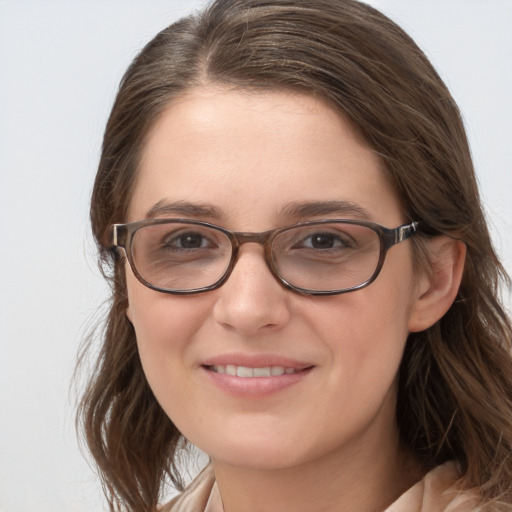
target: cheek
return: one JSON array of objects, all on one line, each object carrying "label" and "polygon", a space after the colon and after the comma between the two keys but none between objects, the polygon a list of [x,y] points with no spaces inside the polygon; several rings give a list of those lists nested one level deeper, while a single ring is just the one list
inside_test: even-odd
[{"label": "cheek", "polygon": [[147,344],[151,345],[166,344],[171,340],[181,339],[180,334],[194,331],[198,326],[200,320],[209,306],[205,300],[200,300],[206,296],[178,296],[154,291],[141,284],[132,273],[131,269],[127,267],[126,274],[128,301],[127,316],[134,326],[137,335],[138,347],[145,350]]},{"label": "cheek", "polygon": [[189,424],[199,421],[199,415],[189,404],[197,402],[196,398],[197,391],[189,377],[194,368],[190,347],[197,332],[211,307],[204,307],[202,300],[193,300],[193,307],[188,299],[193,297],[182,298],[163,294],[147,289],[134,289],[129,292],[130,305],[128,313],[135,330],[140,359],[147,380],[157,401],[180,432],[187,432]]},{"label": "cheek", "polygon": [[318,309],[314,312],[311,307],[308,316],[315,325],[316,330],[322,332],[331,353],[333,368],[345,373],[345,378],[367,391],[368,396],[380,389],[384,392],[392,385],[397,373],[409,333],[408,326],[415,295],[410,278],[412,274],[409,261],[390,258],[389,265],[370,286],[355,292],[337,297],[328,305],[317,301],[310,304]]},{"label": "cheek", "polygon": [[211,308],[206,296],[192,296],[182,297],[164,294],[149,289],[139,283],[133,275],[127,275],[127,285],[129,301],[127,315],[134,326],[139,353],[145,374],[152,389],[160,401],[160,390],[165,389],[167,393],[174,394],[173,390],[181,389],[180,381],[184,382],[182,374],[185,369],[192,364],[187,349],[196,332],[203,324]]},{"label": "cheek", "polygon": [[367,431],[370,425],[379,425],[378,429],[389,429],[394,424],[397,375],[407,337],[405,314],[397,309],[395,304],[389,305],[391,297],[387,296],[387,303],[374,302],[375,295],[363,294],[361,289],[361,296],[347,304],[339,318],[337,330],[332,329],[328,336],[331,341],[330,347],[332,360],[329,369],[327,380],[323,388],[324,400],[317,414],[333,426],[325,435],[325,441],[335,443],[343,433],[347,440],[356,437],[361,433]]},{"label": "cheek", "polygon": [[372,283],[369,287],[344,295],[333,297],[331,301],[324,303],[320,301],[312,302],[303,313],[307,315],[316,325],[316,330],[323,331],[325,338],[333,340],[341,340],[349,345],[350,351],[356,357],[364,357],[373,352],[375,348],[393,350],[393,347],[400,347],[408,334],[408,322],[412,305],[412,294],[409,287],[384,280]]},{"label": "cheek", "polygon": [[378,403],[388,391],[395,379],[408,335],[406,315],[387,293],[385,302],[377,300],[375,294],[366,296],[361,290],[358,299],[353,298],[345,304],[339,304],[336,311],[332,311],[331,318],[337,318],[327,329],[325,323],[323,328],[317,324],[316,332],[323,332],[323,338],[328,346],[332,362],[332,385],[341,381],[354,390],[361,400],[356,400],[355,407],[372,402]]}]

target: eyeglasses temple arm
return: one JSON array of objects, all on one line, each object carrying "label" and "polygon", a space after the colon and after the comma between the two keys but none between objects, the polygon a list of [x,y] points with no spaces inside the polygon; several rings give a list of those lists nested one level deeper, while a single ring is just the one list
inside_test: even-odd
[{"label": "eyeglasses temple arm", "polygon": [[401,243],[403,241],[409,238],[417,232],[419,223],[418,222],[414,222],[408,225],[401,226],[397,229],[395,237],[395,244]]},{"label": "eyeglasses temple arm", "polygon": [[110,229],[109,238],[112,249],[123,248],[126,241],[126,234],[125,225],[121,224],[113,224]]}]

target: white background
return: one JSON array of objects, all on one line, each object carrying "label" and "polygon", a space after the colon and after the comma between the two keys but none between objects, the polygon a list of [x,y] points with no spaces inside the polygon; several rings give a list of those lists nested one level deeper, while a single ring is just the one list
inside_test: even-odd
[{"label": "white background", "polygon": [[[141,46],[160,29],[200,5],[199,1],[124,0],[0,0],[0,512],[97,512],[104,509],[97,480],[79,452],[74,431],[74,393],[69,390],[76,354],[82,336],[106,294],[96,268],[94,249],[88,234],[88,202],[100,148],[102,131],[122,73]],[[371,2],[400,23],[428,54],[450,87],[464,114],[494,240],[508,270],[512,271],[512,93],[512,2],[508,0],[375,0]]]}]

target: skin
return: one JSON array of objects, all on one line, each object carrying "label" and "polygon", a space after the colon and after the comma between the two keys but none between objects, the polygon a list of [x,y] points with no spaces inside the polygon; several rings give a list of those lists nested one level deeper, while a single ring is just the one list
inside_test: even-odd
[{"label": "skin", "polygon": [[[280,510],[381,511],[421,477],[423,470],[400,445],[395,418],[397,372],[408,333],[428,327],[448,308],[463,256],[461,247],[443,240],[432,251],[447,263],[433,277],[414,274],[410,243],[406,241],[391,249],[379,277],[370,286],[352,293],[326,297],[301,296],[286,289],[271,275],[264,261],[262,248],[255,244],[244,245],[232,275],[220,289],[196,295],[175,296],[152,291],[137,281],[127,264],[128,316],[135,328],[141,359],[150,384],[161,406],[185,436],[210,456],[226,512]],[[282,210],[292,203],[318,201],[351,201],[367,211],[368,219],[390,228],[403,224],[400,201],[386,177],[380,160],[342,117],[321,101],[305,95],[287,92],[252,93],[209,86],[193,90],[172,103],[150,131],[126,221],[145,219],[151,209],[156,217],[188,217],[212,222],[234,231],[262,231],[298,222],[323,218],[357,218],[355,213],[301,216]],[[287,357],[313,368],[297,383],[265,396],[236,397],[214,384],[203,362],[223,354]],[[177,201],[215,206],[210,213],[161,207]]]}]

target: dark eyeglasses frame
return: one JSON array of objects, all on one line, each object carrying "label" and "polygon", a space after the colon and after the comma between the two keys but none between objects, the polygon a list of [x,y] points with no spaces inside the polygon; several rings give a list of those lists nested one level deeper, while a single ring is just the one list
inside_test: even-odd
[{"label": "dark eyeglasses frame", "polygon": [[[286,288],[303,295],[334,295],[351,292],[365,287],[372,283],[378,276],[383,266],[388,250],[392,247],[408,239],[418,232],[418,221],[403,225],[390,229],[373,222],[368,221],[345,219],[326,219],[295,224],[258,233],[250,232],[233,232],[219,226],[206,222],[187,219],[172,218],[174,219],[152,219],[112,225],[112,250],[123,248],[134,274],[141,283],[151,289],[165,293],[179,295],[190,295],[213,290],[223,285],[229,277],[237,261],[240,247],[247,243],[256,243],[263,246],[265,261],[273,276]],[[380,240],[380,250],[379,259],[375,271],[367,280],[360,284],[349,288],[334,290],[311,290],[294,286],[281,276],[274,264],[272,257],[272,243],[276,236],[286,231],[300,227],[328,224],[333,223],[347,224],[367,227],[376,232]],[[217,230],[225,234],[230,241],[232,246],[231,260],[223,276],[210,286],[187,290],[175,290],[158,287],[148,282],[139,274],[133,258],[132,247],[133,236],[140,229],[146,226],[173,223],[187,224],[203,226]]]}]

